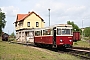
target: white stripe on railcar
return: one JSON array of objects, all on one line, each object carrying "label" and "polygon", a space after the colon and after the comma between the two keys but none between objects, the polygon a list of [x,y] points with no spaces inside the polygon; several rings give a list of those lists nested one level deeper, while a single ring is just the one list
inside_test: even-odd
[{"label": "white stripe on railcar", "polygon": [[55,35],[58,36],[74,36],[72,35]]}]

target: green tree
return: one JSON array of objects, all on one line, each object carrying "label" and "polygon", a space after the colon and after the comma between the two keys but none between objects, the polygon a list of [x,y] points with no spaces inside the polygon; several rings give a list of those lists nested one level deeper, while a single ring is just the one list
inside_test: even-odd
[{"label": "green tree", "polygon": [[72,22],[68,21],[67,20],[67,24],[72,25],[73,29],[73,31],[77,31],[81,32],[82,30],[75,24],[74,24],[73,20]]},{"label": "green tree", "polygon": [[1,7],[0,10],[0,35],[1,37],[2,30],[5,26],[6,24],[5,17],[6,19],[5,13],[2,12]]},{"label": "green tree", "polygon": [[90,27],[86,27],[84,30],[84,36],[86,37],[90,37]]},{"label": "green tree", "polygon": [[15,35],[13,31],[10,36],[13,38],[15,37]]}]

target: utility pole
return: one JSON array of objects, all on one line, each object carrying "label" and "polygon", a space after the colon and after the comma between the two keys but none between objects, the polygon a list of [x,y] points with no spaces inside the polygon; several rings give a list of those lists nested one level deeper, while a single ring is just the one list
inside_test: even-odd
[{"label": "utility pole", "polygon": [[83,19],[82,21],[82,41],[83,39]]},{"label": "utility pole", "polygon": [[8,36],[9,34],[9,29],[8,31]]},{"label": "utility pole", "polygon": [[50,9],[48,9],[49,11],[49,27],[50,25]]}]

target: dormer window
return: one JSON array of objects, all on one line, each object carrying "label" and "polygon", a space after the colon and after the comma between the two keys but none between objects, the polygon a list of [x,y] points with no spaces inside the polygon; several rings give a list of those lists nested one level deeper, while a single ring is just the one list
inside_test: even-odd
[{"label": "dormer window", "polygon": [[36,27],[39,27],[39,22],[36,22]]},{"label": "dormer window", "polygon": [[27,22],[27,26],[30,27],[30,22]]}]

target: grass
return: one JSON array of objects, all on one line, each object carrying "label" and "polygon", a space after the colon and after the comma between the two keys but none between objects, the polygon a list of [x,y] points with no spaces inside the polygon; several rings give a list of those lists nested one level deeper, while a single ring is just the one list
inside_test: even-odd
[{"label": "grass", "polygon": [[[45,49],[46,51],[49,52],[49,53],[47,53],[43,51],[40,51],[40,50],[34,48],[31,48],[30,46],[20,45],[18,44],[9,43],[9,42],[3,42],[3,41],[0,41],[0,60],[76,60],[77,59],[77,60],[80,60],[79,58],[76,57],[68,54],[62,54],[61,53],[60,54],[56,52],[50,51],[50,50]],[[50,53],[50,54],[49,53]]]},{"label": "grass", "polygon": [[15,44],[10,44],[6,42],[2,42],[1,44],[0,42],[0,56],[2,60],[40,60],[44,59],[42,60],[46,59],[50,59],[50,55],[49,57],[45,52],[45,54],[42,52],[38,50],[30,48],[26,46]]},{"label": "grass", "polygon": [[86,41],[81,41],[83,40],[75,42],[73,44],[74,47],[81,47],[90,48],[90,43]]}]

